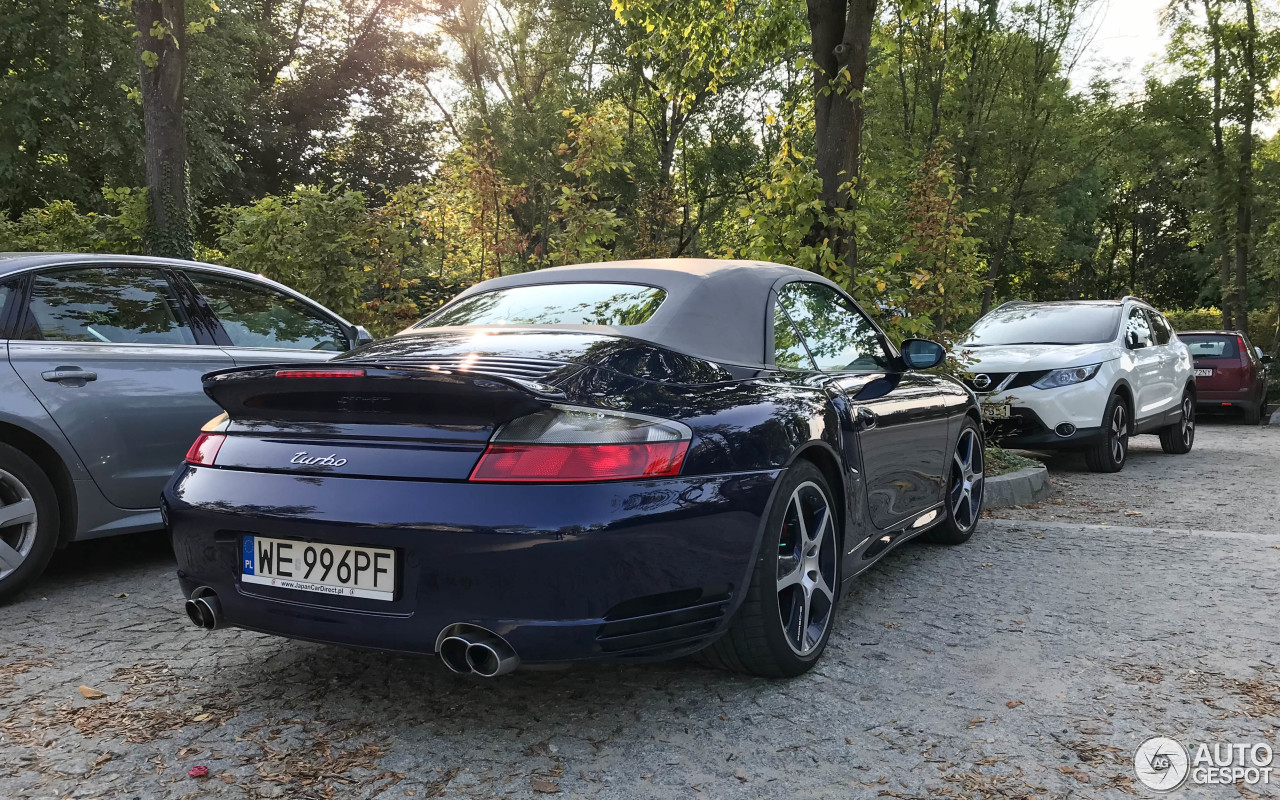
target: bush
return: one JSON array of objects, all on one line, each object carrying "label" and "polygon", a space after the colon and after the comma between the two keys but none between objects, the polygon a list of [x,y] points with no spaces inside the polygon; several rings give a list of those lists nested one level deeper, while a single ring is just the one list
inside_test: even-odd
[{"label": "bush", "polygon": [[15,222],[0,216],[0,251],[45,252],[141,253],[143,246],[143,236],[147,223],[146,189],[103,188],[103,196],[114,213],[80,212],[70,200],[55,200],[41,207],[28,209]]}]

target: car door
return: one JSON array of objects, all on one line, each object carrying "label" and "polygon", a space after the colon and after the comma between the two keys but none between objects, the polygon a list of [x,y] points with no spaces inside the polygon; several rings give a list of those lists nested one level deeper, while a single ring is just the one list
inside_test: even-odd
[{"label": "car door", "polygon": [[1163,366],[1160,352],[1156,349],[1154,335],[1148,315],[1141,306],[1131,306],[1124,322],[1124,341],[1134,360],[1134,372],[1135,422],[1140,422],[1157,411],[1163,400],[1160,384]]},{"label": "car door", "polygon": [[295,361],[326,361],[352,347],[354,342],[350,326],[326,310],[268,285],[229,274],[186,268],[185,277],[220,324],[222,334],[217,337],[236,364],[246,366]]},{"label": "car door", "polygon": [[778,300],[799,331],[817,368],[832,376],[831,385],[844,395],[851,407],[851,418],[863,467],[863,481],[870,520],[879,529],[891,529],[936,505],[942,496],[949,438],[949,407],[935,377],[901,370],[879,331],[853,303],[828,285],[799,280],[780,287]]},{"label": "car door", "polygon": [[82,265],[46,269],[29,276],[20,318],[8,348],[11,365],[65,435],[107,500],[120,508],[145,509],[158,507],[161,489],[206,421],[220,410],[202,391],[202,374],[234,365],[227,354],[194,332],[186,310],[166,269],[148,265],[114,264],[110,266]]},{"label": "car door", "polygon": [[1179,380],[1184,372],[1182,346],[1174,334],[1172,327],[1162,315],[1151,309],[1145,309],[1151,327],[1155,349],[1159,359],[1158,381],[1155,388],[1156,394],[1154,399],[1157,404],[1153,412],[1163,412],[1180,407],[1182,388],[1186,378]]}]

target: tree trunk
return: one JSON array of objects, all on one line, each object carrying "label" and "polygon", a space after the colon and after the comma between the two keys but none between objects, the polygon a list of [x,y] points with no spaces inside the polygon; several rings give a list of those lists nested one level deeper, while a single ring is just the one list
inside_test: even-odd
[{"label": "tree trunk", "polygon": [[134,0],[132,5],[139,34],[137,39],[144,132],[144,148],[150,222],[145,246],[151,254],[187,259],[193,257],[193,238],[187,182],[186,144],[184,122],[184,83],[186,67],[185,35],[186,29],[184,0]]},{"label": "tree trunk", "polygon": [[[856,204],[856,185],[859,173],[864,112],[862,97],[867,73],[872,28],[875,20],[876,0],[806,0],[814,66],[815,129],[816,171],[822,183],[821,198],[828,209],[854,209]],[[851,227],[847,230],[815,232],[819,238],[828,238],[851,279],[857,263],[857,232]]]},{"label": "tree trunk", "polygon": [[1253,128],[1256,111],[1256,98],[1258,86],[1258,79],[1254,48],[1256,37],[1256,25],[1253,0],[1245,0],[1246,18],[1246,33],[1243,43],[1244,59],[1248,82],[1242,109],[1242,129],[1239,156],[1236,225],[1235,258],[1235,323],[1239,330],[1248,331],[1248,266],[1251,248],[1253,188]]},{"label": "tree trunk", "polygon": [[1223,74],[1222,63],[1222,44],[1219,24],[1220,14],[1220,3],[1213,0],[1204,0],[1204,9],[1208,25],[1213,54],[1212,72],[1213,82],[1213,106],[1212,110],[1214,142],[1213,149],[1213,178],[1211,188],[1212,207],[1211,215],[1214,243],[1218,251],[1218,269],[1220,285],[1220,303],[1223,329],[1232,329],[1231,265],[1228,259],[1228,238],[1226,218],[1226,205],[1222,200],[1227,171],[1222,122],[1223,118],[1222,93]]}]

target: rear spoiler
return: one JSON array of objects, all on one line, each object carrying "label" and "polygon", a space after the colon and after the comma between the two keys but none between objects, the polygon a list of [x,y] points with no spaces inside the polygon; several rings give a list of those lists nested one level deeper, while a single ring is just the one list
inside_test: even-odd
[{"label": "rear spoiler", "polygon": [[226,369],[204,375],[203,390],[234,419],[282,422],[328,422],[429,423],[437,425],[496,425],[538,410],[564,397],[556,387],[510,377],[428,367],[395,366],[344,361],[339,364],[284,364]]}]

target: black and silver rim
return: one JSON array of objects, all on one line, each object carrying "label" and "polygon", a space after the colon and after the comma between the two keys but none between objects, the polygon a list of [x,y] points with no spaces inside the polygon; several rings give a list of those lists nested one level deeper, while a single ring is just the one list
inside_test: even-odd
[{"label": "black and silver rim", "polygon": [[963,530],[967,530],[975,525],[981,512],[984,485],[983,454],[981,443],[976,431],[967,427],[961,434],[954,454],[950,488],[951,511],[954,522]]},{"label": "black and silver rim", "polygon": [[4,579],[21,566],[35,545],[38,520],[37,509],[29,489],[15,476],[0,468],[0,580]]},{"label": "black and silver rim", "polygon": [[837,563],[835,517],[826,493],[815,482],[805,482],[796,488],[789,499],[781,530],[777,564],[777,590],[780,617],[788,645],[798,656],[810,655],[821,643],[831,620],[835,601],[834,587]]},{"label": "black and silver rim", "polygon": [[1117,404],[1113,412],[1110,429],[1111,449],[1111,454],[1115,463],[1123,463],[1125,456],[1128,430],[1127,421],[1127,412],[1124,404]]},{"label": "black and silver rim", "polygon": [[1181,433],[1183,445],[1188,447],[1192,444],[1194,435],[1195,425],[1194,415],[1195,407],[1191,397],[1188,396],[1183,398],[1182,405],[1182,412]]}]

